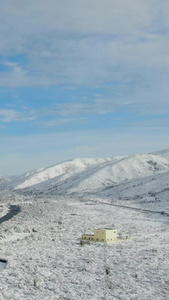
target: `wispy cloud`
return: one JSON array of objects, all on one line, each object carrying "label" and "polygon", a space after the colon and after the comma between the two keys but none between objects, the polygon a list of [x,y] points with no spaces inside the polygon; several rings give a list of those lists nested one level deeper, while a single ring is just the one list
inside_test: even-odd
[{"label": "wispy cloud", "polygon": [[0,109],[0,121],[3,122],[7,123],[12,122],[26,122],[31,120],[35,120],[37,117],[38,116],[30,111],[26,113],[23,110],[22,112],[14,109]]},{"label": "wispy cloud", "polygon": [[[3,140],[5,145],[2,154],[13,145],[13,153],[18,157],[23,152],[35,155],[34,164],[41,148],[41,157],[39,164],[43,157],[46,162],[53,155],[53,163],[56,154],[58,160],[73,157],[81,152],[99,156],[113,155],[112,149],[123,149],[125,144],[125,153],[133,148],[134,153],[142,149],[152,151],[153,146],[157,148],[165,147],[168,142],[167,121],[169,110],[169,55],[169,1],[148,0],[80,0],[23,0],[0,1],[0,123],[2,136],[6,132],[9,138]],[[55,136],[49,134],[55,131],[61,134]],[[93,127],[97,129],[95,133],[90,133]],[[9,136],[9,132],[14,134],[13,140]],[[55,153],[50,149],[59,149]],[[67,132],[72,130],[72,136]],[[161,118],[165,119],[164,123]]]},{"label": "wispy cloud", "polygon": [[1,41],[0,52],[3,57],[15,55],[19,53],[23,53],[27,56],[28,62],[26,69],[22,66],[11,61],[7,63],[10,68],[9,72],[3,73],[0,77],[0,86],[30,86],[66,84],[85,85],[94,85],[117,79],[123,81],[130,78],[139,73],[144,76],[145,72],[142,67],[151,68],[169,68],[168,50],[169,48],[168,30],[169,21],[166,12],[169,5],[165,0],[161,3],[155,0],[146,1],[142,0],[135,1],[131,0],[123,0],[119,2],[115,0],[97,1],[96,0],[88,1],[66,0],[63,5],[59,0],[51,0],[47,2],[43,0],[30,1],[24,1],[24,7],[21,0],[13,1],[9,0],[0,4],[0,22],[1,30],[0,37]]},{"label": "wispy cloud", "polygon": [[[168,56],[169,46],[169,19],[166,12],[169,7],[168,1],[164,0],[161,4],[155,0],[146,1],[142,0],[135,1],[131,0],[123,0],[119,2],[114,0],[99,1],[94,0],[88,1],[66,0],[64,6],[57,0],[51,0],[47,2],[43,0],[31,1],[25,1],[23,5],[21,0],[14,1],[9,0],[0,4],[0,37],[1,41],[0,50],[2,62],[8,69],[0,72],[0,86],[7,87],[30,86],[54,86],[66,84],[70,87],[80,86],[99,87],[111,82],[119,82],[119,87],[114,96],[112,86],[112,99],[109,106],[104,96],[101,104],[102,112],[113,111],[114,107],[113,103],[117,103],[116,110],[124,104],[126,98],[133,102],[137,101],[137,107],[145,110],[146,103],[155,103],[154,111],[157,103],[166,102],[169,91],[168,83],[169,77],[169,60]],[[98,101],[94,100],[89,103],[64,104],[57,107],[62,115],[71,115],[77,112],[100,111]],[[16,60],[16,55],[25,57],[26,65],[21,58]],[[126,87],[128,87],[128,94],[126,95]]]},{"label": "wispy cloud", "polygon": [[62,126],[66,124],[76,123],[80,124],[80,123],[85,121],[86,119],[82,117],[81,118],[77,117],[79,118],[62,118],[60,119],[47,121],[43,123],[45,126],[50,127]]}]

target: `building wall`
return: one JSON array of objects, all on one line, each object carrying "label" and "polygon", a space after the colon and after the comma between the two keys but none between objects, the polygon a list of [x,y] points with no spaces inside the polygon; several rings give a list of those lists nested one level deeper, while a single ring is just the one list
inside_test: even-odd
[{"label": "building wall", "polygon": [[94,231],[94,235],[90,235],[86,234],[83,235],[82,238],[83,239],[94,241],[103,242],[112,242],[116,240],[117,240],[117,231],[114,229],[95,229]]},{"label": "building wall", "polygon": [[117,240],[117,231],[114,229],[110,230],[106,230],[106,241],[110,242],[116,240]]},{"label": "building wall", "polygon": [[94,240],[94,235],[83,234],[82,237],[82,239],[91,240],[92,241],[93,240],[94,242],[95,238]]},{"label": "building wall", "polygon": [[94,235],[97,241],[98,238],[98,241],[105,242],[106,240],[106,233],[104,229],[95,229],[94,231]]}]

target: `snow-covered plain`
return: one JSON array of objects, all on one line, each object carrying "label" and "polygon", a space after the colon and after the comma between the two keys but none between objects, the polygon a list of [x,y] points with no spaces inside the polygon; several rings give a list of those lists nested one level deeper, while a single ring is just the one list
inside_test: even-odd
[{"label": "snow-covered plain", "polygon": [[[63,164],[58,172],[57,166],[32,172],[15,179],[8,184],[2,185],[0,194],[1,204],[1,215],[5,214],[9,205],[19,205],[22,211],[6,222],[0,224],[0,258],[8,261],[7,268],[0,273],[0,299],[11,300],[17,299],[21,300],[28,299],[38,300],[73,299],[86,299],[91,300],[104,299],[133,300],[137,299],[144,300],[157,300],[168,299],[169,291],[169,186],[169,149],[158,153],[93,160],[76,160],[76,163],[67,164],[67,169],[63,172]],[[79,239],[83,233],[92,233],[96,227],[114,227],[123,235],[131,238],[127,241],[122,243],[103,244],[98,242],[90,245],[80,246]],[[38,181],[35,180],[38,174]]]}]

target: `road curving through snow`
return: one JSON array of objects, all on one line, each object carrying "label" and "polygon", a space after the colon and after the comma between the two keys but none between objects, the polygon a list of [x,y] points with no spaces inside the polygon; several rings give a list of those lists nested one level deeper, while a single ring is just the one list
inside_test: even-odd
[{"label": "road curving through snow", "polygon": [[5,269],[7,265],[7,261],[5,260],[1,260],[0,258],[0,272],[1,272]]},{"label": "road curving through snow", "polygon": [[9,208],[9,210],[7,214],[0,218],[0,224],[9,220],[19,213],[20,211],[20,207],[16,205],[10,205]]},{"label": "road curving through snow", "polygon": [[[0,218],[0,224],[9,220],[14,217],[14,216],[20,212],[20,207],[15,205],[10,205],[9,208],[9,212],[8,210],[7,214]],[[0,272],[1,272],[5,269],[7,265],[7,261],[3,259],[0,259]]]}]

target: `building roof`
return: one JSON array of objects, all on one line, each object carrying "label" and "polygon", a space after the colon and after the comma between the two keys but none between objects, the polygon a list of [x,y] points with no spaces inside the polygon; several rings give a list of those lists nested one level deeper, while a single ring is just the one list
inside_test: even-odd
[{"label": "building roof", "polygon": [[97,230],[117,230],[114,228],[96,228],[98,229],[94,229]]}]

